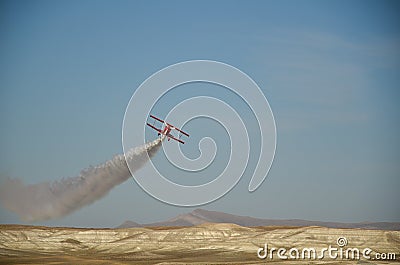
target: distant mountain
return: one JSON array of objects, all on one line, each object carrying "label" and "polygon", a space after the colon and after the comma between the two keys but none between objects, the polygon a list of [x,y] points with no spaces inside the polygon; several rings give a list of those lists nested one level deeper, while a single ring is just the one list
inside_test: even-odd
[{"label": "distant mountain", "polygon": [[117,227],[118,228],[127,228],[142,227],[142,225],[138,223],[131,221],[127,220],[129,221],[126,221]]},{"label": "distant mountain", "polygon": [[248,227],[261,226],[290,226],[294,227],[317,226],[332,228],[355,228],[379,230],[400,230],[400,222],[372,222],[350,223],[329,222],[313,221],[294,219],[277,220],[273,219],[263,219],[244,216],[234,215],[226,213],[214,211],[210,211],[201,209],[197,209],[189,213],[180,215],[167,221],[145,224],[139,224],[128,220],[116,228],[144,227],[181,226],[193,226],[205,223],[230,223]]}]

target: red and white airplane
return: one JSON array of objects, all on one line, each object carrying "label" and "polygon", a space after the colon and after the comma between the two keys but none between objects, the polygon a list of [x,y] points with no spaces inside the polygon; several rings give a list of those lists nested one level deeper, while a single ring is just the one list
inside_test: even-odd
[{"label": "red and white airplane", "polygon": [[[154,119],[153,125],[149,123],[147,123],[148,126],[157,131],[159,136],[162,134],[166,136],[168,139],[169,142],[171,138],[172,139],[175,140],[183,144],[185,142],[180,139],[182,135],[189,137],[189,134],[162,120],[152,115],[149,117]],[[155,121],[158,121],[162,123],[164,127],[158,128],[154,126]],[[174,137],[171,133],[172,130],[175,130],[179,132],[179,136],[178,138]]]}]

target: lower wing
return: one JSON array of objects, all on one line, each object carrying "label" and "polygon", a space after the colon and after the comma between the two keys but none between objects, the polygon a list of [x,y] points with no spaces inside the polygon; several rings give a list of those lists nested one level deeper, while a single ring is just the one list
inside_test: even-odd
[{"label": "lower wing", "polygon": [[157,128],[154,126],[148,123],[147,124],[147,125],[160,133],[162,133],[161,129]]},{"label": "lower wing", "polygon": [[177,138],[176,138],[170,134],[166,135],[170,138],[172,138],[172,139],[177,141],[183,144],[185,143],[181,140]]}]

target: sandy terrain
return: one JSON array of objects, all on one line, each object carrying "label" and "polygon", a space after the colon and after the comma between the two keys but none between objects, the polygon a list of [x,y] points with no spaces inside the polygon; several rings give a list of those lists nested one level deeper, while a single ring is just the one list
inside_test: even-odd
[{"label": "sandy terrain", "polygon": [[[319,227],[255,227],[249,228],[231,224],[204,224],[193,227],[165,227],[114,229],[61,228],[5,225],[0,225],[0,264],[156,264],[265,264],[269,263],[278,264],[400,264],[400,231],[394,231],[325,228]],[[324,259],[301,259],[301,253],[299,259],[281,260],[274,251],[273,258],[260,259],[257,255],[257,251],[267,243],[269,248],[286,248],[286,256],[291,248],[297,248],[300,252],[305,248],[315,248],[318,257],[321,249],[330,246],[339,248],[336,240],[340,237],[346,237],[347,245],[342,248],[344,254],[348,248],[358,248],[360,252],[367,248],[371,248],[370,261],[361,256],[359,260],[354,260],[343,258],[332,259],[325,251]],[[383,261],[375,260],[375,253],[392,253],[396,254],[396,259]]]}]

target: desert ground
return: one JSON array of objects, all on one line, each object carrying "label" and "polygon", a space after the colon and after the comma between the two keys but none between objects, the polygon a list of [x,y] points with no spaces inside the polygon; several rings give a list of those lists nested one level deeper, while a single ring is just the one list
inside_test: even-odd
[{"label": "desert ground", "polygon": [[[243,227],[238,225],[221,223],[219,224],[208,223],[189,227],[162,227],[107,229],[42,227],[36,226],[0,225],[0,264],[195,264],[199,265],[212,264],[369,264],[400,264],[400,231],[325,228],[321,227]],[[323,259],[298,258],[280,259],[274,251],[272,258],[260,259],[257,254],[258,250],[268,244],[268,248],[284,248],[288,251],[294,247],[301,252],[305,248],[315,248],[318,257],[320,250],[329,246],[339,248],[337,241],[340,237],[346,237],[347,245],[342,248],[344,254],[347,249],[357,248],[361,251],[366,248],[371,248],[370,259],[366,259],[360,254],[360,259],[353,259],[339,258],[333,259],[326,254]],[[376,260],[376,253],[394,254],[396,259],[384,260]]]}]

